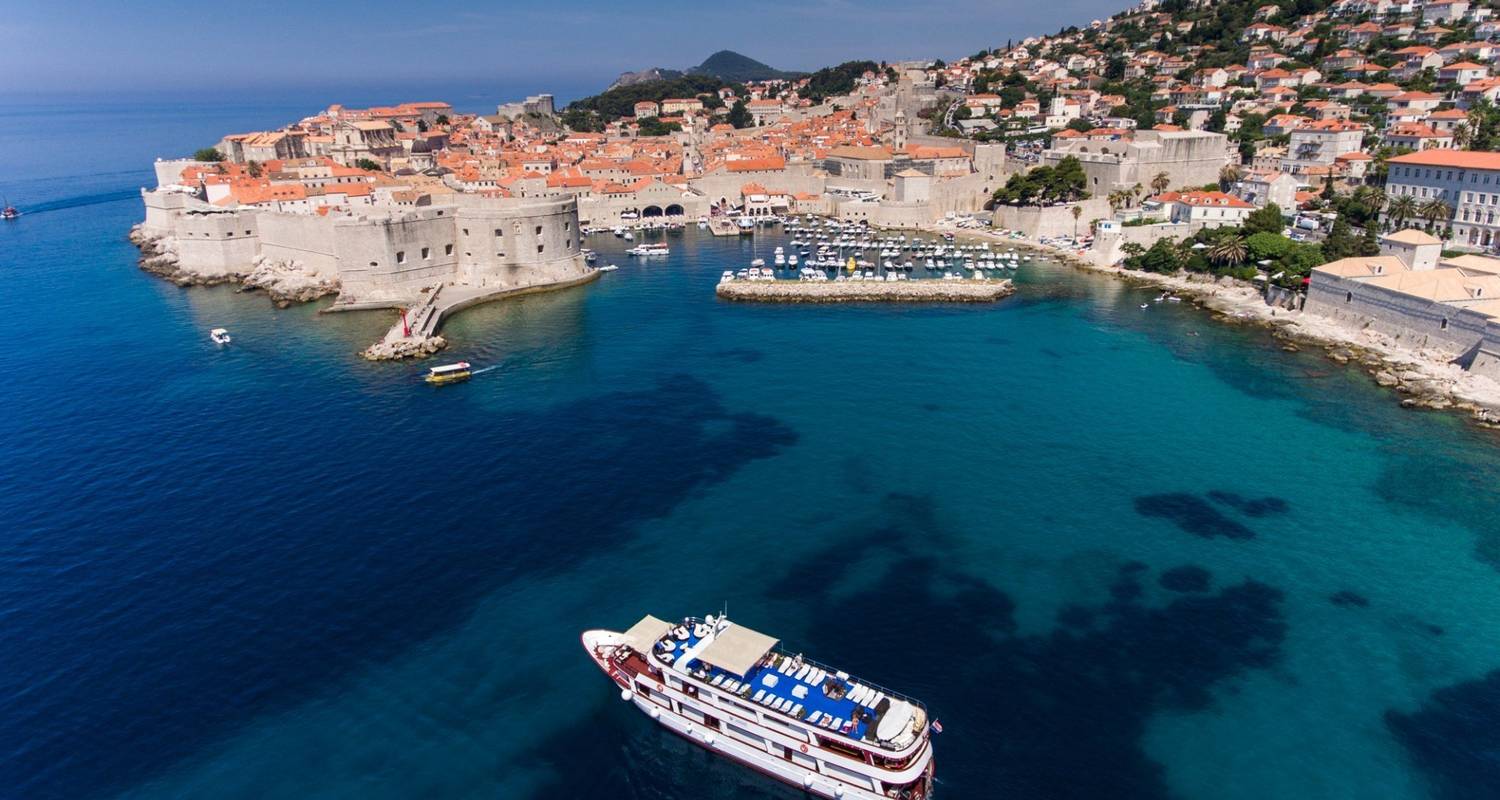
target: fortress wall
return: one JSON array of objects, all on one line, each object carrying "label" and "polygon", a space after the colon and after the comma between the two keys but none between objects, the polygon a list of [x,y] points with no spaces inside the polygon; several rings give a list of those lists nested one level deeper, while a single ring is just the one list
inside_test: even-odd
[{"label": "fortress wall", "polygon": [[179,222],[178,218],[188,202],[185,195],[173,192],[161,192],[142,189],[142,196],[145,213],[143,227],[147,233],[155,235],[175,235]]},{"label": "fortress wall", "polygon": [[458,261],[452,208],[429,207],[424,209],[398,213],[388,218],[357,218],[337,220],[334,226],[334,242],[344,294],[363,300],[383,294],[410,294],[422,287],[451,279],[455,274]]},{"label": "fortress wall", "polygon": [[[994,211],[994,227],[1020,231],[1032,238],[1048,236],[1073,236],[1076,230],[1079,236],[1088,234],[1092,220],[1108,217],[1111,211],[1106,200],[1096,197],[1078,203],[1045,207],[996,204]],[[1075,221],[1071,210],[1074,205],[1083,206],[1083,214]]]},{"label": "fortress wall", "polygon": [[1404,346],[1418,348],[1436,348],[1459,354],[1469,351],[1490,336],[1490,318],[1477,312],[1393,291],[1357,280],[1314,272],[1303,311],[1340,323],[1352,331],[1371,329],[1392,337]]},{"label": "fortress wall", "polygon": [[460,280],[478,286],[508,288],[520,288],[573,279],[583,276],[587,270],[581,255],[582,235],[579,229],[578,204],[575,198],[558,198],[503,205],[463,207],[458,210],[455,222],[462,250],[458,271]]},{"label": "fortress wall", "polygon": [[183,268],[208,276],[219,276],[247,272],[251,267],[259,251],[258,225],[255,214],[247,212],[216,212],[212,213],[187,213],[177,216],[174,232],[176,238],[179,262]]},{"label": "fortress wall", "polygon": [[1472,372],[1500,381],[1500,323],[1495,320],[1490,320],[1486,327],[1484,335],[1478,345],[1471,363],[1468,368]]},{"label": "fortress wall", "polygon": [[720,197],[727,198],[734,204],[739,204],[741,187],[750,183],[756,183],[768,189],[785,191],[791,193],[823,193],[827,178],[807,164],[791,164],[784,170],[742,172],[715,172],[691,180],[690,185],[705,196],[710,203],[717,202]]},{"label": "fortress wall", "polygon": [[339,271],[339,261],[335,251],[334,220],[323,216],[270,212],[261,212],[257,215],[260,234],[260,254],[270,260],[288,263],[297,261],[322,278],[337,278]]}]

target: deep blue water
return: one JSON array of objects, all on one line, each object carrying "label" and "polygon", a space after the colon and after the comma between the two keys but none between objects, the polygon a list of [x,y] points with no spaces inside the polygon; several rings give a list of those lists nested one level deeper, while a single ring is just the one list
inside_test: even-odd
[{"label": "deep blue water", "polygon": [[[142,273],[125,238],[154,154],[177,155],[232,130],[275,124],[321,106],[321,101],[0,106],[0,190],[35,212],[0,229],[0,653],[0,796],[24,798],[169,797],[796,797],[662,733],[621,702],[579,649],[579,630],[719,608],[818,658],[924,699],[944,724],[936,758],[943,797],[1452,798],[1500,796],[1500,448],[1456,417],[1405,411],[1361,374],[1308,353],[1286,353],[1260,331],[1218,325],[1191,307],[1137,306],[1150,293],[1038,260],[1020,271],[1020,294],[993,307],[767,307],[716,302],[716,275],[750,257],[751,243],[681,234],[669,260],[634,263],[611,236],[591,243],[621,269],[582,289],[474,308],[449,323],[450,355],[500,368],[439,391],[419,383],[416,364],[366,364],[356,353],[390,323],[386,315],[323,315],[224,288],[183,290]],[[215,350],[205,332],[220,324],[235,332],[234,347]]]}]

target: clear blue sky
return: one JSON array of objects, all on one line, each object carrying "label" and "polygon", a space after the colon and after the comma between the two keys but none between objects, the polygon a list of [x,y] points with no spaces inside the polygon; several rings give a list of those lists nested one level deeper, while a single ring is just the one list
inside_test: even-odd
[{"label": "clear blue sky", "polygon": [[689,67],[718,49],[732,49],[782,69],[810,69],[855,58],[890,59],[961,56],[1010,39],[1051,32],[1123,9],[1130,0],[750,0],[746,2],[591,0],[534,0],[432,4],[420,0],[215,2],[171,0],[92,2],[76,0],[6,0],[0,19],[0,84],[9,91],[171,90],[222,87],[334,86],[352,83],[399,83],[433,81],[493,81],[508,86],[587,86],[608,81],[620,72],[652,66]]}]

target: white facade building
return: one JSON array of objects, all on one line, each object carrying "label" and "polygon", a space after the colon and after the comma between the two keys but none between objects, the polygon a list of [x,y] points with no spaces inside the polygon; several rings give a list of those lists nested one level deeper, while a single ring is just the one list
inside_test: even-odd
[{"label": "white facade building", "polygon": [[1388,162],[1387,193],[1392,199],[1409,195],[1419,205],[1437,199],[1450,207],[1449,217],[1444,227],[1452,226],[1451,244],[1487,249],[1500,248],[1500,153],[1434,149],[1393,157]]}]

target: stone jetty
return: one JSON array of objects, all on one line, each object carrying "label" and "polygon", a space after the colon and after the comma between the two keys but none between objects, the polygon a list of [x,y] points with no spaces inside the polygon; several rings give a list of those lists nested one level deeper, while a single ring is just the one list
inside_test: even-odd
[{"label": "stone jetty", "polygon": [[1015,292],[1011,280],[934,280],[834,282],[736,280],[719,283],[716,292],[719,297],[727,300],[776,303],[823,303],[878,302],[917,303],[927,302],[958,303],[995,302]]}]

